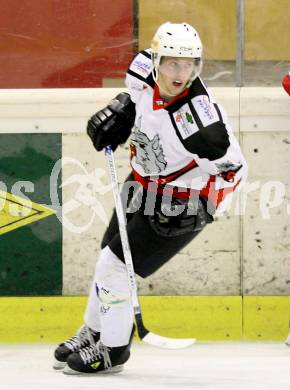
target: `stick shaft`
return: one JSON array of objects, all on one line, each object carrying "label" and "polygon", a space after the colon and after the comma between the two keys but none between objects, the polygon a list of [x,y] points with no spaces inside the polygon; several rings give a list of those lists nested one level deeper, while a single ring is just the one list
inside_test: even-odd
[{"label": "stick shaft", "polygon": [[123,251],[126,268],[127,270],[128,280],[131,296],[133,306],[135,315],[141,313],[139,301],[137,293],[137,285],[135,276],[133,263],[128,237],[126,226],[126,218],[121,198],[119,189],[116,169],[113,152],[109,145],[106,149],[106,154],[108,161],[109,168],[112,186],[115,205],[116,212],[119,226],[119,229]]}]

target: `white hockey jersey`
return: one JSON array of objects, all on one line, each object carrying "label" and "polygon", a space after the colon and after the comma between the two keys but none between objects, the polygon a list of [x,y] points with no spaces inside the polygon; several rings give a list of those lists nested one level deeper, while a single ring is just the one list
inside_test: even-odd
[{"label": "white hockey jersey", "polygon": [[246,179],[247,171],[247,165],[237,141],[228,123],[224,110],[213,100],[204,84],[200,78],[195,79],[191,86],[180,95],[169,102],[164,101],[160,96],[158,87],[152,77],[152,65],[150,48],[141,52],[134,58],[129,67],[126,77],[126,83],[132,100],[136,106],[136,116],[130,140],[131,154],[131,164],[135,178],[139,182],[146,188],[152,183],[156,183],[158,192],[163,193],[168,189],[173,190],[173,195],[178,198],[187,198],[196,194],[209,200],[215,209],[225,199],[226,195],[232,192]]}]

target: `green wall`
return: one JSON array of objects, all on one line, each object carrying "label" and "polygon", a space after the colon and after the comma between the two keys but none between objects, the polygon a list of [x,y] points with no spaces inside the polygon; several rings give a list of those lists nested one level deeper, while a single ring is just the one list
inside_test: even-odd
[{"label": "green wall", "polygon": [[[62,293],[62,227],[55,213],[47,217],[14,229],[0,235],[0,295],[57,295]],[[22,189],[23,195],[36,204],[50,205],[50,175],[55,162],[61,158],[62,142],[61,134],[0,134],[0,183],[2,191],[6,186],[8,194],[12,192],[12,186],[18,181],[28,181],[34,183],[34,192],[29,193]],[[0,227],[8,223],[2,208],[0,212]],[[61,192],[58,187],[58,195],[61,202]]]}]

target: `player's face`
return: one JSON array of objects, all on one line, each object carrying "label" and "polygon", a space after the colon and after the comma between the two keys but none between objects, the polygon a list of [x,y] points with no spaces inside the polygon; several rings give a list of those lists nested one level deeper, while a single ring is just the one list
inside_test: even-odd
[{"label": "player's face", "polygon": [[196,65],[196,59],[190,58],[168,57],[163,57],[159,69],[158,84],[160,89],[161,95],[165,97],[173,97],[179,95],[186,87],[186,85],[193,73]]}]

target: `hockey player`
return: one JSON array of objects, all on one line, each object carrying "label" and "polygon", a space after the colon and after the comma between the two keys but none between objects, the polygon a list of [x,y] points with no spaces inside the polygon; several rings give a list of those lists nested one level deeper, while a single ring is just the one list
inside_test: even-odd
[{"label": "hockey player", "polygon": [[[228,194],[233,192],[245,178],[247,169],[246,163],[223,110],[213,99],[200,77],[202,66],[202,43],[196,30],[186,23],[174,24],[168,22],[160,26],[152,40],[151,49],[141,51],[131,62],[126,77],[126,84],[130,93],[121,93],[103,109],[92,116],[88,123],[87,131],[97,151],[102,151],[105,146],[112,145],[114,150],[121,144],[125,143],[130,135],[131,161],[132,171],[126,180],[138,185],[139,192],[130,193],[128,203],[130,207],[140,192],[139,207],[135,211],[127,214],[127,229],[135,272],[144,278],[155,272],[195,237],[207,224],[213,221],[212,215]],[[64,372],[72,374],[120,371],[130,355],[130,346],[134,330],[134,316],[130,299],[126,270],[115,211],[104,236],[84,319],[85,323],[76,335],[59,346],[55,352],[56,368],[61,368],[67,363]]]},{"label": "hockey player", "polygon": [[285,90],[288,94],[289,96],[290,94],[290,72],[289,70],[288,74],[285,75],[282,80],[282,84]]}]

